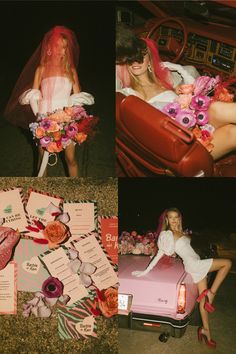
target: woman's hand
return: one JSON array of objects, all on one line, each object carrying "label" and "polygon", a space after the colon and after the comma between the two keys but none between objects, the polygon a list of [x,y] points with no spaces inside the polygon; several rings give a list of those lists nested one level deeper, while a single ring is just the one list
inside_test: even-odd
[{"label": "woman's hand", "polygon": [[146,272],[144,271],[133,271],[132,274],[133,276],[140,277],[146,275]]}]

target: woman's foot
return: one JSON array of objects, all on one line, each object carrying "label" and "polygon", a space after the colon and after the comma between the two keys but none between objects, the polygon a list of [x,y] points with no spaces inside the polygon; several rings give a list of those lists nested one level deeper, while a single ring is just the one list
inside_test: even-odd
[{"label": "woman's foot", "polygon": [[199,327],[198,330],[198,339],[201,343],[204,339],[206,345],[209,347],[214,348],[216,348],[216,343],[215,341],[211,339],[211,337],[209,329],[206,329],[202,327]]},{"label": "woman's foot", "polygon": [[215,307],[212,304],[212,303],[214,299],[215,293],[213,293],[210,289],[206,289],[198,296],[197,301],[198,302],[205,298],[205,300],[204,307],[207,312],[211,313],[215,311]]},{"label": "woman's foot", "polygon": [[210,290],[212,289],[208,289],[207,296],[210,304],[212,304],[215,296],[215,293]]}]

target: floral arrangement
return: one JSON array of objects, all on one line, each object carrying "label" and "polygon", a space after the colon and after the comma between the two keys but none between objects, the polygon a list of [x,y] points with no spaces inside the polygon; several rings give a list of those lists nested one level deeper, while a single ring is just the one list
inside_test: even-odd
[{"label": "floral arrangement", "polygon": [[232,83],[236,82],[236,78],[230,79],[223,83],[219,75],[214,78],[207,76],[200,76],[195,80],[193,84],[187,85],[180,85],[177,90],[178,96],[175,101],[164,106],[162,111],[186,128],[191,130],[199,142],[205,146],[208,151],[212,151],[214,146],[212,143],[212,135],[214,131],[214,127],[209,123],[208,110],[210,104],[212,101],[233,102],[234,95],[229,92],[228,88]]},{"label": "floral arrangement", "polygon": [[98,121],[97,117],[88,114],[83,107],[79,105],[77,105],[70,107],[65,107],[62,109],[58,109],[50,113],[44,114],[38,114],[36,122],[30,123],[29,127],[34,137],[39,145],[50,153],[58,153],[64,149],[72,142],[80,144],[87,140],[88,137],[93,135],[94,129]]},{"label": "floral arrangement", "polygon": [[156,238],[157,236],[155,232],[148,232],[142,235],[138,234],[135,230],[130,233],[124,230],[119,238],[118,253],[122,255],[127,254],[133,254],[140,255],[138,254],[148,255],[152,255],[155,253],[156,249]]}]

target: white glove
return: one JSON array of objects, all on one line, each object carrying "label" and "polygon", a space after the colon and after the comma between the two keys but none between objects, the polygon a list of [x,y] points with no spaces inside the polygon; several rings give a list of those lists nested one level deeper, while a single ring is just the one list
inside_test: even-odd
[{"label": "white glove", "polygon": [[86,105],[90,105],[94,104],[94,97],[90,94],[86,92],[79,92],[81,93],[76,93],[71,95],[69,98],[68,104],[69,106],[78,105],[82,105],[80,106]]},{"label": "white glove", "polygon": [[42,97],[40,90],[36,89],[30,89],[26,91],[22,93],[22,94],[19,98],[19,102],[21,105],[25,105],[30,104],[31,107],[34,114],[37,115],[38,111],[38,101],[43,98]]},{"label": "white glove", "polygon": [[184,84],[193,84],[194,80],[195,82],[195,77],[194,77],[189,73],[188,72],[184,67],[178,64],[176,64],[169,62],[163,62],[163,65],[169,69],[169,70],[173,71],[177,71],[182,77],[184,81]]},{"label": "white glove", "polygon": [[133,271],[132,274],[133,276],[140,277],[145,275],[149,272],[143,271]]}]

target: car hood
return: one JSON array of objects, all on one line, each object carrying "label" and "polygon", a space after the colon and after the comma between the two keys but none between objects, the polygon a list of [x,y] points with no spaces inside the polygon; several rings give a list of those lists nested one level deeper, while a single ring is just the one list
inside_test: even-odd
[{"label": "car hood", "polygon": [[146,275],[142,277],[134,277],[131,273],[136,270],[144,270],[150,261],[150,257],[128,255],[128,256],[119,256],[119,283],[120,281],[119,293],[124,294],[133,294],[133,300],[131,309],[133,312],[146,314],[176,317],[178,287],[180,283],[186,276],[182,262],[180,259],[176,259],[169,257],[163,257],[153,269]]}]

